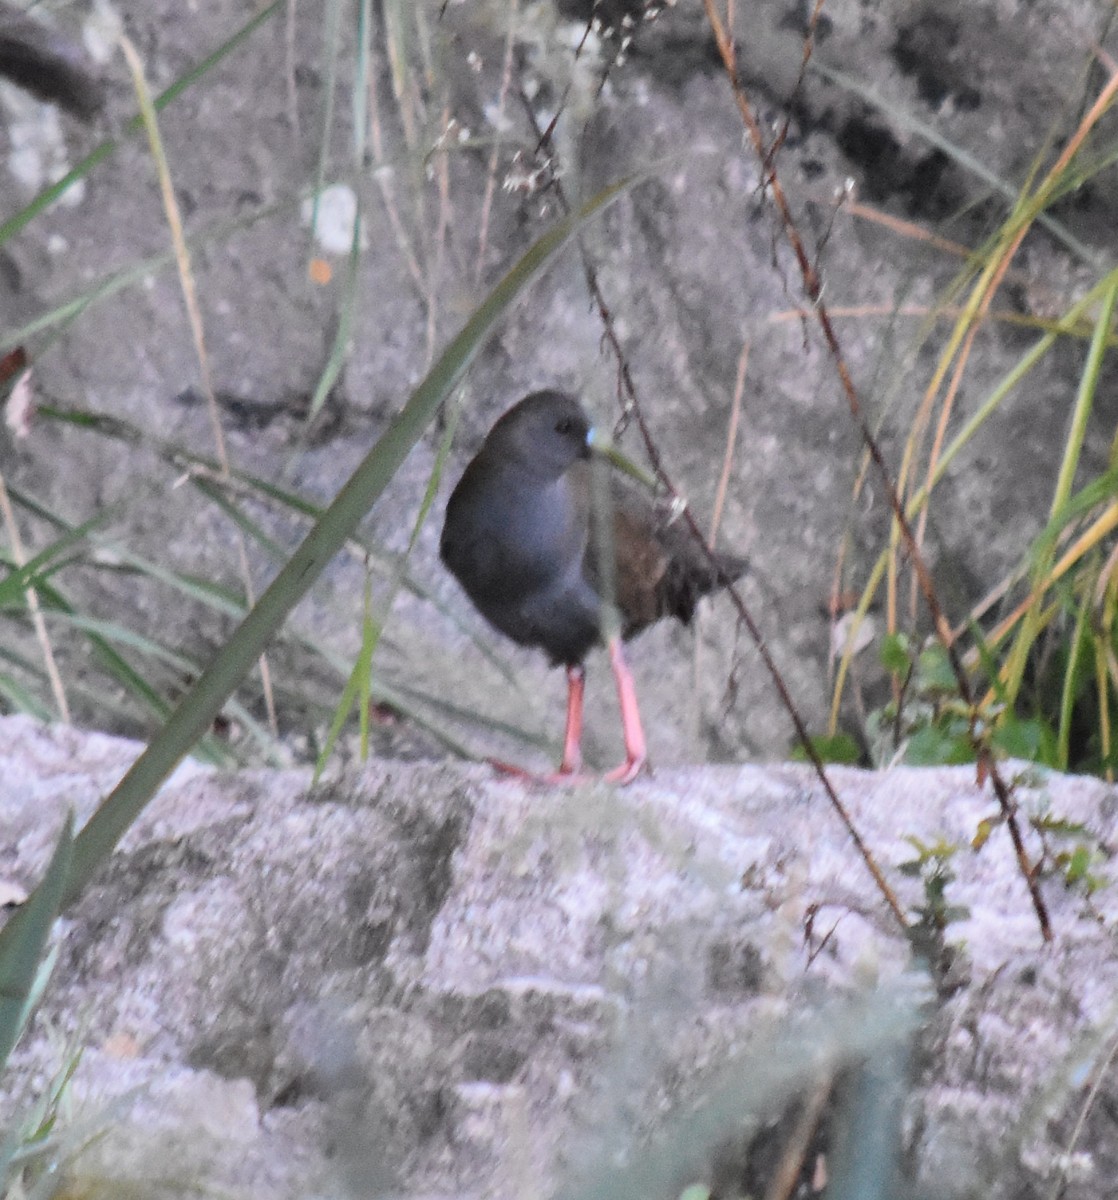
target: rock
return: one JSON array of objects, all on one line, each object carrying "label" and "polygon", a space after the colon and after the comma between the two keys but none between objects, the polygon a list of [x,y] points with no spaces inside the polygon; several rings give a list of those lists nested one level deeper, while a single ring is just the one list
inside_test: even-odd
[{"label": "rock", "polygon": [[[596,1180],[613,1195],[677,1195],[691,1182],[757,1191],[821,1076],[839,1087],[803,1170],[842,1162],[836,1123],[860,1093],[854,1063],[868,1059],[894,1089],[912,1075],[906,1101],[891,1106],[904,1140],[908,1195],[1017,1197],[1041,1194],[1069,1166],[1068,1198],[1108,1196],[1117,1166],[1107,1112],[1115,1090],[1105,1079],[1068,1158],[1069,1135],[1105,1053],[1117,982],[1114,888],[1065,888],[1053,855],[1082,844],[1099,876],[1115,834],[1118,793],[1095,780],[1021,772],[1015,794],[1022,817],[1047,820],[1048,867],[1042,885],[1057,938],[1045,947],[1002,828],[976,853],[968,842],[997,806],[968,768],[831,773],[844,805],[909,913],[926,902],[921,881],[897,870],[916,856],[910,838],[954,847],[944,899],[967,912],[946,925],[943,971],[923,972],[809,768],[748,766],[665,770],[626,789],[529,790],[480,766],[380,762],[311,787],[307,771],[221,774],[188,765],[159,793],[108,865],[61,923],[61,954],[48,995],[4,1080],[8,1121],[80,1047],[64,1126],[104,1135],[66,1167],[75,1182],[109,1179],[144,1196],[176,1196],[184,1182],[243,1198],[392,1193],[417,1196],[579,1195]],[[132,743],[0,719],[0,776],[7,784],[0,824],[5,873],[30,886],[70,803],[84,815],[139,748]]]}]

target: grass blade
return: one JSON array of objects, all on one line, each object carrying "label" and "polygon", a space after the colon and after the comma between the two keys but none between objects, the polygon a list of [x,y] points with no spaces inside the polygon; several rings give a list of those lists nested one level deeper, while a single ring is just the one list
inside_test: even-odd
[{"label": "grass blade", "polygon": [[67,817],[51,860],[43,879],[27,901],[15,914],[4,928],[0,945],[0,1065],[5,1064],[25,1025],[31,1010],[45,985],[44,973],[40,971],[51,928],[62,904],[72,860],[73,842],[73,812]]}]

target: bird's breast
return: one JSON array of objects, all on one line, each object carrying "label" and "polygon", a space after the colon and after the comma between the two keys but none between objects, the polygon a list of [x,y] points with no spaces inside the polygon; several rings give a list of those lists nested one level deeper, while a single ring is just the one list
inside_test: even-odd
[{"label": "bird's breast", "polygon": [[564,477],[550,482],[520,477],[514,472],[483,472],[468,469],[449,501],[441,546],[442,558],[475,601],[490,598],[509,600],[535,592],[576,570],[584,555],[587,532],[585,519]]}]

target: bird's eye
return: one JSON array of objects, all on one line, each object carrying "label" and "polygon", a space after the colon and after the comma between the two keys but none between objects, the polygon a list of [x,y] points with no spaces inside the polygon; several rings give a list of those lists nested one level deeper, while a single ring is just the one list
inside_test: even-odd
[{"label": "bird's eye", "polygon": [[558,433],[565,436],[575,431],[575,423],[573,419],[568,417],[564,417],[557,422],[555,428]]}]

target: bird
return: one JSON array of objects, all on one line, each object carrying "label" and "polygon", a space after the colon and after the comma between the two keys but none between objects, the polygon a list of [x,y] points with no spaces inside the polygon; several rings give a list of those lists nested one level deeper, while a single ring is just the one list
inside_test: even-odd
[{"label": "bird", "polygon": [[[566,669],[568,689],[563,755],[557,771],[540,779],[555,783],[580,779],[585,657],[600,642],[606,643],[619,700],[626,759],[603,778],[623,786],[637,777],[647,765],[647,749],[634,684],[621,644],[656,621],[669,616],[688,624],[700,597],[729,585],[745,573],[746,559],[707,551],[683,527],[665,521],[647,494],[625,485],[615,472],[609,472],[609,488],[595,491],[592,455],[613,455],[578,399],[564,391],[546,389],[526,396],[498,418],[447,500],[439,557],[489,624],[516,643],[545,650],[552,664]],[[605,537],[594,514],[594,502],[607,493],[612,518]],[[610,595],[618,618],[611,633],[606,613]],[[604,545],[612,546],[612,570],[602,570]],[[497,762],[500,768],[526,777],[531,773]]]}]

